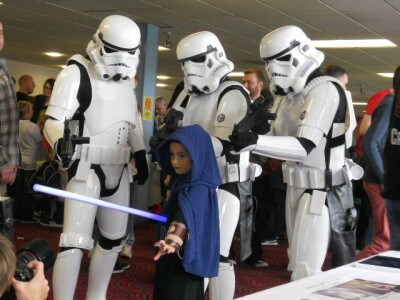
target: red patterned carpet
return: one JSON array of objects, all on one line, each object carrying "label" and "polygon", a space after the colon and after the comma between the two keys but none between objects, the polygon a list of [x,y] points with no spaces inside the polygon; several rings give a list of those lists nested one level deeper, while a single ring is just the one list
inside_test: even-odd
[{"label": "red patterned carpet", "polygon": [[[156,227],[154,223],[147,222],[135,224],[135,229],[136,241],[133,248],[134,252],[131,262],[131,268],[119,274],[113,274],[108,290],[107,300],[120,300],[127,299],[148,300],[152,299],[153,286],[154,266],[152,259],[154,251],[152,246],[156,238]],[[264,256],[264,260],[268,262],[269,266],[265,268],[258,268],[240,263],[236,267],[236,288],[235,297],[240,297],[246,295],[289,282],[291,276],[286,270],[288,260],[286,254],[287,243],[281,240],[278,246],[263,246]],[[61,232],[61,228],[52,228],[44,227],[38,224],[25,224],[15,223],[15,237],[17,250],[31,240],[38,237],[48,239],[52,244],[55,250],[58,251],[58,239]],[[76,300],[84,299],[87,285],[89,260],[85,254],[82,262],[81,271],[76,292]],[[51,270],[47,270],[46,275],[51,285]],[[52,292],[50,289],[49,300],[53,299]],[[238,249],[238,244],[234,246]],[[239,249],[235,252],[239,254]]]}]

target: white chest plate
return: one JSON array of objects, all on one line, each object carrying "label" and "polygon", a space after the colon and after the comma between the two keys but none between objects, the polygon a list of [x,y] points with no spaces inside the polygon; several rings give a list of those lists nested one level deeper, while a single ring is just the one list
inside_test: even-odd
[{"label": "white chest plate", "polygon": [[126,144],[128,134],[130,129],[134,127],[137,107],[135,95],[131,82],[125,80],[118,82],[98,80],[96,76],[91,76],[92,88],[92,100],[90,105],[84,114],[85,116],[85,131],[92,137],[99,135],[101,133],[111,136],[115,136],[115,143],[120,144]]},{"label": "white chest plate", "polygon": [[212,135],[215,130],[214,121],[216,117],[218,101],[219,94],[213,93],[213,94],[204,95],[196,96],[192,96],[189,103],[184,112],[184,117],[182,123],[183,126],[198,124],[210,134]]},{"label": "white chest plate", "polygon": [[294,98],[282,97],[276,99],[272,108],[272,112],[276,112],[277,115],[276,120],[271,123],[271,128],[273,135],[278,136],[296,136],[297,131],[299,122],[304,104],[304,96],[301,94],[297,94]]}]

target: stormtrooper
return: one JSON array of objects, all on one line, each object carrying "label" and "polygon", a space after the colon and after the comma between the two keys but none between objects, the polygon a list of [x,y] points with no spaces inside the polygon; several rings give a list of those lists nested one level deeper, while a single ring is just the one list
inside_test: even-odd
[{"label": "stormtrooper", "polygon": [[[67,66],[57,77],[49,106],[46,113],[50,117],[45,124],[44,133],[46,138],[65,162],[65,149],[71,150],[72,155],[69,167],[69,181],[65,190],[121,205],[129,206],[129,184],[132,179],[131,169],[128,165],[132,154],[136,162],[139,184],[143,184],[148,174],[144,142],[138,127],[140,120],[135,119],[137,106],[132,81],[135,75],[139,60],[140,31],[137,25],[130,19],[122,16],[112,15],[103,20],[86,49],[88,59],[76,54],[70,58]],[[75,299],[74,294],[79,273],[82,256],[82,249],[93,250],[89,271],[89,277],[86,299],[95,300],[105,300],[107,289],[118,254],[122,247],[122,239],[125,234],[128,217],[126,213],[66,199],[65,203],[63,232],[60,237],[60,250],[54,266],[53,275],[54,299]],[[92,234],[95,217],[99,226],[101,237],[95,247]],[[69,130],[72,136],[87,138],[84,144],[75,144],[73,139],[67,137]],[[70,123],[70,128],[65,128],[66,120]]]},{"label": "stormtrooper", "polygon": [[270,80],[270,88],[275,96],[272,112],[276,113],[276,119],[271,122],[271,131],[265,136],[249,131],[237,136],[230,136],[235,151],[251,150],[256,154],[272,157],[286,161],[283,165],[283,178],[287,184],[286,205],[286,221],[289,245],[289,263],[288,270],[292,272],[291,279],[296,280],[320,272],[331,239],[332,263],[334,267],[351,262],[355,254],[355,229],[356,213],[352,197],[351,180],[362,177],[362,170],[350,160],[345,159],[345,149],[350,146],[354,119],[349,117],[352,113],[351,99],[346,94],[339,82],[332,77],[324,76],[318,69],[324,59],[324,54],[312,46],[310,40],[301,29],[295,26],[284,26],[266,35],[262,40],[260,46],[261,58],[265,61],[266,71]]},{"label": "stormtrooper", "polygon": [[234,126],[246,116],[250,102],[249,94],[240,83],[226,79],[226,75],[233,70],[233,63],[227,59],[225,52],[219,40],[213,33],[204,31],[189,35],[179,42],[177,48],[177,58],[181,64],[184,75],[184,88],[173,104],[173,108],[183,112],[182,126],[198,124],[210,134],[223,183],[217,191],[219,204],[220,232],[220,252],[221,253],[219,276],[210,280],[210,298],[214,300],[219,299],[234,299],[235,279],[233,266],[228,260],[229,251],[238,221],[240,208],[239,195],[237,183],[253,179],[261,173],[260,166],[249,164],[249,152],[244,152],[239,155],[231,155],[230,150],[230,142],[228,137],[232,134]]}]

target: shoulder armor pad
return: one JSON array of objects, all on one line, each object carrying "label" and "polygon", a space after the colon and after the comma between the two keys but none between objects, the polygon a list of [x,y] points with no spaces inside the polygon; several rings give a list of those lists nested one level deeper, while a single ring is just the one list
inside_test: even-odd
[{"label": "shoulder armor pad", "polygon": [[91,62],[83,56],[79,54],[75,54],[67,60],[67,65],[73,64],[74,62],[75,61],[83,65],[87,68]]},{"label": "shoulder armor pad", "polygon": [[230,80],[228,80],[223,82],[218,86],[218,90],[220,90],[222,92],[226,89],[230,87],[232,87],[236,88],[240,90],[242,90],[248,94],[247,91],[242,84],[236,81]]},{"label": "shoulder armor pad", "polygon": [[310,81],[304,88],[302,91],[302,93],[305,97],[309,92],[309,91],[317,85],[323,82],[329,81],[331,82],[335,82],[339,84],[339,86],[342,86],[340,82],[336,78],[329,76],[319,76]]},{"label": "shoulder armor pad", "polygon": [[[231,81],[222,82],[216,92],[219,92],[218,99],[217,110],[217,114],[215,122],[215,136],[216,136],[224,140],[229,140],[229,136],[232,132],[235,124],[239,123],[247,114],[250,103],[250,96],[244,88],[239,82]],[[224,97],[227,93],[231,93],[228,97]]]},{"label": "shoulder armor pad", "polygon": [[223,96],[229,91],[234,89],[239,91],[245,96],[248,103],[249,104],[251,103],[250,96],[248,92],[241,83],[240,83],[236,81],[228,80],[221,83],[218,88],[219,93],[218,104]]}]

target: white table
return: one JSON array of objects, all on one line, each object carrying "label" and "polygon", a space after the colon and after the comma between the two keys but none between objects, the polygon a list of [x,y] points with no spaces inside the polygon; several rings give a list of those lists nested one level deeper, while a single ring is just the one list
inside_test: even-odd
[{"label": "white table", "polygon": [[376,256],[380,258],[385,257],[394,258],[395,263],[397,264],[395,268],[360,263],[364,260],[333,269],[322,273],[249,295],[236,299],[247,300],[314,300],[351,299],[361,299],[370,300],[375,299],[396,300],[400,300],[400,290],[393,290],[396,286],[400,286],[400,251],[389,251]]}]

